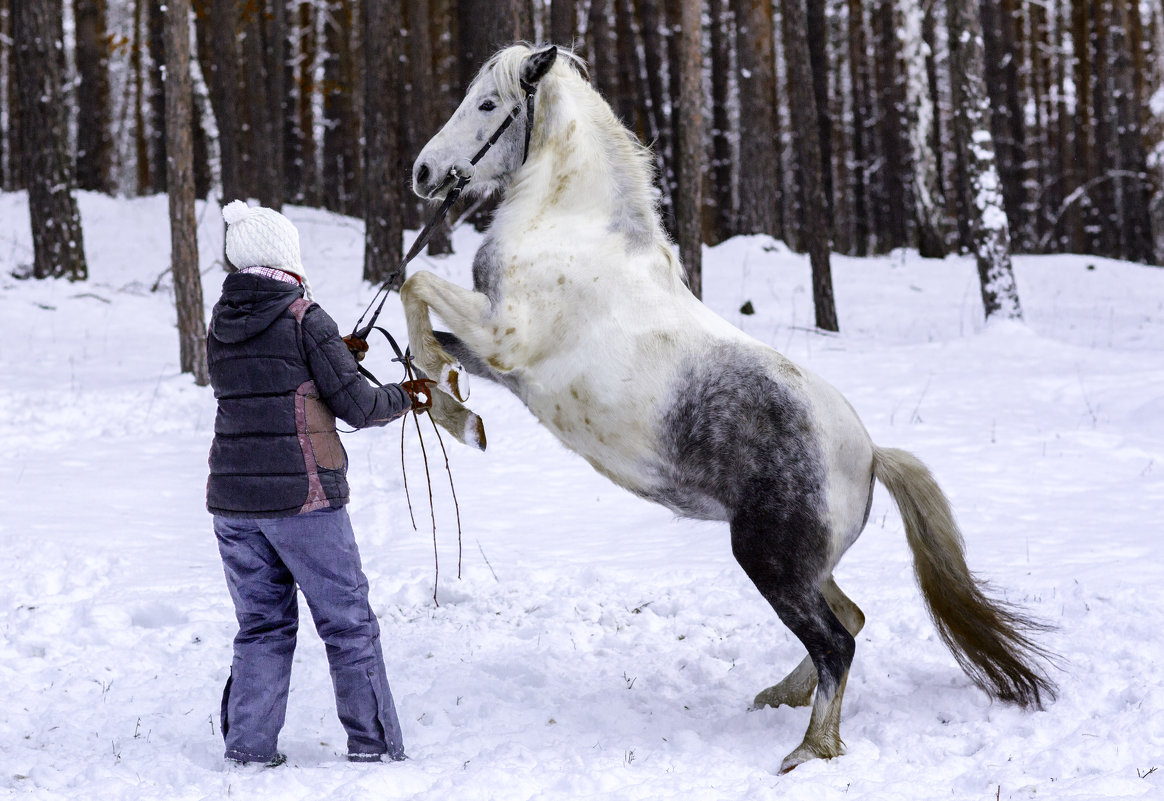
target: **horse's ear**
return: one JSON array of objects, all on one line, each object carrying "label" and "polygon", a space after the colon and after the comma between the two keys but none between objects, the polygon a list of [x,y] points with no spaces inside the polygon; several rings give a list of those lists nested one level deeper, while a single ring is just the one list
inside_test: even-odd
[{"label": "horse's ear", "polygon": [[542,77],[546,74],[553,64],[558,52],[556,46],[551,46],[543,50],[534,53],[524,60],[521,70],[521,83],[529,87],[535,87]]}]

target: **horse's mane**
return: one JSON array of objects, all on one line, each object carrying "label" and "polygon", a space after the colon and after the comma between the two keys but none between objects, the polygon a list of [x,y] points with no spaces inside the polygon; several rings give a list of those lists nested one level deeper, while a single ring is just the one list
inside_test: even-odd
[{"label": "horse's mane", "polygon": [[[567,124],[576,116],[586,117],[598,130],[594,143],[602,149],[595,157],[607,162],[616,199],[627,211],[621,216],[624,232],[638,245],[661,242],[669,246],[670,242],[663,228],[658,210],[658,193],[654,187],[655,169],[654,155],[619,120],[607,102],[589,83],[585,62],[568,48],[559,47],[555,63],[541,80],[538,91],[557,102],[539,104],[533,134],[534,143],[542,141]],[[509,106],[525,97],[520,82],[521,68],[526,58],[541,47],[519,43],[495,53],[481,69],[481,75],[491,71],[501,104]],[[556,117],[546,106],[560,107],[567,94],[573,107],[570,118]]]}]

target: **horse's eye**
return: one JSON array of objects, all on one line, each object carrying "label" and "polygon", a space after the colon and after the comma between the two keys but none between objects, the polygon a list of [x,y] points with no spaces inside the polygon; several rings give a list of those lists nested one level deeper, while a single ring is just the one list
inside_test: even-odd
[{"label": "horse's eye", "polygon": [[479,111],[488,112],[492,111],[497,107],[493,100],[487,100],[483,101],[479,107]]}]

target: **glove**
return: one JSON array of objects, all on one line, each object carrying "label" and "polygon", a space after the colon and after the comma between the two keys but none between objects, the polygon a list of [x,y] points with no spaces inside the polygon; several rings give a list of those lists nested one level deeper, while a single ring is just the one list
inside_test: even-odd
[{"label": "glove", "polygon": [[436,385],[435,381],[428,379],[416,379],[402,382],[400,386],[411,398],[413,411],[421,413],[430,409],[432,404],[432,387]]},{"label": "glove", "polygon": [[357,362],[361,362],[369,348],[367,341],[359,338],[354,335],[343,336],[343,341]]}]

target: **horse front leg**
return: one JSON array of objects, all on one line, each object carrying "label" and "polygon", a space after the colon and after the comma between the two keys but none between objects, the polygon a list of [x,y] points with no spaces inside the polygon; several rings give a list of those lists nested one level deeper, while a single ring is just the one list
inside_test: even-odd
[{"label": "horse front leg", "polygon": [[434,309],[455,330],[473,330],[475,320],[482,320],[489,301],[483,296],[456,286],[428,272],[422,271],[411,276],[400,289],[409,335],[409,344],[418,372],[437,381],[430,413],[434,421],[463,443],[485,451],[486,439],[483,422],[480,417],[463,405],[461,391],[464,384],[463,369],[459,362],[442,348],[432,330],[429,309]]},{"label": "horse front leg", "polygon": [[417,366],[436,381],[439,389],[463,402],[468,396],[463,392],[464,370],[460,363],[443,349],[434,335],[429,312],[434,310],[457,337],[471,342],[484,325],[491,304],[486,296],[458,286],[426,271],[414,273],[399,290],[405,313],[411,350]]}]

